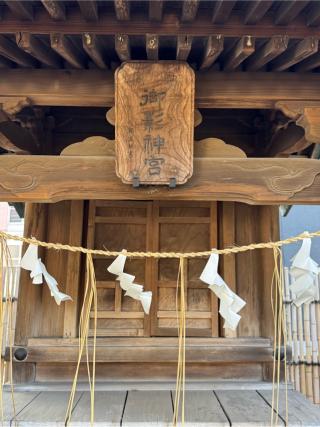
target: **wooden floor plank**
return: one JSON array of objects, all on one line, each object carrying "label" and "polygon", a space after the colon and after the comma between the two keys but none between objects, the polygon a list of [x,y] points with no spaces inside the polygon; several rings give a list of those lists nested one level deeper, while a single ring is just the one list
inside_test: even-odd
[{"label": "wooden floor plank", "polygon": [[155,391],[151,392],[145,391],[129,391],[122,422],[122,427],[141,427],[146,426],[151,427],[171,427],[172,425],[173,411],[170,391],[162,391]]},{"label": "wooden floor plank", "polygon": [[[18,392],[14,391],[14,398],[15,412],[17,416],[32,400],[34,400],[40,392]],[[3,393],[3,401],[4,421],[4,425],[10,425],[10,421],[14,418],[14,411],[11,392],[7,391]]]},{"label": "wooden floor plank", "polygon": [[[126,398],[126,391],[100,391],[95,393],[94,426],[115,427],[120,425],[121,420]],[[70,424],[69,422],[70,427],[83,427],[89,425],[90,417],[90,392],[84,392],[74,410],[72,416]]]},{"label": "wooden floor plank", "polygon": [[[228,419],[223,411],[223,410],[215,395],[212,391],[187,391],[185,397],[185,426],[200,427],[213,427],[230,426]],[[174,400],[174,392],[172,392],[173,398]]]},{"label": "wooden floor plank", "polygon": [[[41,392],[29,405],[18,414],[17,419],[17,426],[22,427],[31,427],[37,426],[45,427],[50,426],[61,427],[65,425],[64,423],[70,392]],[[74,401],[74,407],[78,402],[82,393],[76,393]]]},{"label": "wooden floor plank", "polygon": [[[320,408],[313,404],[299,392],[291,390],[288,390],[288,405],[289,425],[290,427],[301,426],[320,426]],[[284,420],[286,417],[285,390],[281,390],[280,394],[279,405],[279,414]],[[272,400],[272,390],[259,390],[258,392],[271,406]]]},{"label": "wooden floor plank", "polygon": [[[230,390],[226,391],[216,391],[215,393],[218,399],[225,411],[231,423],[232,427],[244,427],[250,426],[255,427],[266,426],[270,427],[271,412],[271,408],[256,391],[234,390]],[[279,420],[279,426],[284,424],[281,420]]]}]

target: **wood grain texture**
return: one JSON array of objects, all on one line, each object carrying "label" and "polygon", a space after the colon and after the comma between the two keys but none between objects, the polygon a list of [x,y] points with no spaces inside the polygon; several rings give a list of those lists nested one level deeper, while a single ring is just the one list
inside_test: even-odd
[{"label": "wood grain texture", "polygon": [[[13,419],[15,413],[17,414],[30,404],[39,394],[39,392],[23,392],[15,391],[14,396],[14,401],[15,409],[13,406],[12,396],[10,392],[3,393],[3,411],[4,409],[3,418],[3,424],[5,427],[16,424]],[[10,421],[13,423],[11,424]]]},{"label": "wood grain texture", "polygon": [[[206,427],[210,426],[215,427],[226,427],[230,425],[228,419],[216,397],[212,391],[196,390],[198,391],[187,391],[185,397],[185,418],[186,422],[185,425],[191,427]],[[174,398],[174,392],[172,394]]]},{"label": "wood grain texture", "polygon": [[194,175],[188,183],[173,190],[160,186],[156,188],[145,187],[135,189],[120,182],[114,171],[114,159],[106,157],[66,156],[62,157],[50,156],[28,156],[2,155],[0,159],[0,198],[4,201],[19,201],[50,202],[62,200],[104,199],[115,200],[169,200],[238,201],[251,204],[296,204],[300,203],[313,204],[319,203],[320,197],[320,165],[317,160],[300,158],[294,159],[251,158],[227,159],[194,159]]},{"label": "wood grain texture", "polygon": [[[37,11],[35,21],[23,21],[9,12],[3,20],[1,26],[2,33],[13,34],[19,31],[24,31],[39,34],[48,34],[59,31],[69,35],[87,32],[93,32],[97,34],[110,35],[125,33],[129,35],[140,35],[155,32],[161,36],[187,34],[198,36],[208,36],[216,33],[217,27],[224,36],[236,38],[250,34],[254,37],[266,38],[284,32],[293,38],[300,38],[319,35],[317,27],[306,26],[304,16],[298,17],[294,23],[283,28],[275,26],[269,16],[265,16],[257,25],[248,25],[241,23],[241,15],[239,16],[238,10],[228,19],[231,11],[236,2],[234,0],[228,1],[219,0],[215,3],[212,15],[206,6],[199,9],[195,20],[191,23],[185,22],[181,26],[179,8],[175,8],[177,12],[173,13],[164,7],[163,20],[155,25],[149,18],[147,13],[133,13],[133,19],[126,21],[116,19],[110,8],[107,13],[99,13],[99,18],[97,22],[87,22],[82,17],[89,18],[88,12],[83,16],[77,7],[71,8],[73,13],[69,13],[66,21],[56,21],[52,20],[45,9]],[[11,4],[20,3],[24,5],[25,1],[14,1],[10,0],[6,2]],[[93,11],[92,16],[92,21],[97,19],[97,11]],[[228,25],[222,26],[216,24],[223,24],[228,20]],[[100,3],[91,1],[90,3]],[[299,1],[295,3],[304,3]]]},{"label": "wood grain texture", "polygon": [[[17,421],[19,426],[34,426],[45,427],[53,425],[60,426],[64,425],[64,421],[68,404],[69,392],[41,392],[38,396],[17,415]],[[76,406],[81,396],[82,393],[76,392],[74,400],[74,406]]]},{"label": "wood grain texture", "polygon": [[136,176],[141,184],[169,184],[171,178],[176,178],[176,184],[185,183],[192,174],[194,111],[194,74],[188,64],[166,61],[158,62],[136,62],[126,63],[115,72],[115,84],[116,164],[117,175],[126,183],[131,183]]},{"label": "wood grain texture", "polygon": [[315,143],[320,143],[320,127],[319,123],[320,113],[320,106],[319,102],[307,102],[309,101],[301,102],[280,101],[276,103],[276,108],[280,109],[283,113],[294,120],[298,126],[300,126],[304,129],[305,133],[305,137],[307,141]]},{"label": "wood grain texture", "polygon": [[[94,420],[95,418],[94,426],[112,427],[119,426],[121,421],[123,409],[125,404],[126,395],[126,391],[116,391],[100,391],[95,393],[95,409]],[[90,392],[84,392],[81,397],[72,414],[72,418],[70,423],[70,427],[83,426],[88,425],[90,421]]]},{"label": "wood grain texture", "polygon": [[[253,339],[242,338],[237,340],[225,338],[188,338],[186,345],[186,362],[191,363],[219,363],[223,364],[234,363],[254,363],[271,362],[273,349],[269,340],[259,338]],[[149,363],[176,363],[178,354],[178,341],[176,337],[169,338],[165,337],[154,338],[124,337],[110,337],[106,338],[98,338],[96,350],[96,363],[124,363],[128,362]],[[48,363],[76,362],[78,358],[78,341],[67,339],[43,339],[30,340],[27,347],[28,353],[27,362]],[[91,358],[93,349],[91,340],[89,340],[88,349]],[[85,362],[85,355],[81,361]]]},{"label": "wood grain texture", "polygon": [[[297,73],[246,72],[222,73],[211,71],[196,73],[195,103],[198,108],[274,108],[276,101],[319,101],[318,95],[320,79],[320,75],[309,73],[307,80],[304,75]],[[114,76],[112,72],[107,70],[42,70],[16,69],[4,70],[0,69],[0,104],[4,97],[7,101],[11,97],[28,97],[35,105],[84,106],[114,107]]]},{"label": "wood grain texture", "polygon": [[122,423],[122,427],[170,427],[172,424],[173,411],[170,391],[165,391],[163,390],[156,393],[151,393],[147,391],[129,391],[127,400],[123,416]]},{"label": "wood grain texture", "polygon": [[[236,427],[253,426],[260,427],[264,426],[268,427],[270,424],[271,408],[256,391],[236,390],[229,390],[227,391],[216,391],[215,393],[224,409],[225,408],[232,426]],[[279,420],[279,426],[284,424],[280,418]]]},{"label": "wood grain texture", "polygon": [[[312,426],[319,426],[320,414],[320,409],[317,405],[313,405],[310,400],[306,399],[303,395],[292,390],[288,390],[288,405],[289,425],[296,426],[301,426],[305,425]],[[279,414],[284,420],[286,416],[286,412],[285,393],[280,393],[279,406]],[[268,403],[271,407],[272,401],[272,392],[268,390],[260,390],[259,393]]]}]

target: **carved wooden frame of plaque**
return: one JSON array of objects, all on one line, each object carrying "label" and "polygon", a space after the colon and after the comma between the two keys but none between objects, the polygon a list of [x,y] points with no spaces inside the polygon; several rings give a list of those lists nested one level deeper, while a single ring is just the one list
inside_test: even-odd
[{"label": "carved wooden frame of plaque", "polygon": [[130,61],[122,64],[115,73],[115,138],[116,172],[118,177],[125,183],[133,183],[135,178],[141,184],[169,184],[174,180],[175,184],[184,184],[193,174],[194,115],[194,102],[195,78],[193,70],[185,62],[160,61],[156,62],[144,61]]}]

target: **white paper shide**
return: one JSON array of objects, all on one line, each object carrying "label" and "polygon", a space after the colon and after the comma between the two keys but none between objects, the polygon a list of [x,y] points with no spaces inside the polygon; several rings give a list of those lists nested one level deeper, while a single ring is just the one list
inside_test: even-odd
[{"label": "white paper shide", "polygon": [[316,279],[318,272],[318,264],[310,257],[311,247],[311,238],[304,238],[302,244],[298,252],[292,259],[292,264],[290,269],[291,281],[290,289],[292,294],[292,302],[297,306],[310,303],[317,298],[317,286]]},{"label": "white paper shide", "polygon": [[209,289],[220,299],[220,304],[219,313],[225,319],[224,327],[234,330],[236,329],[241,318],[241,316],[237,313],[245,306],[246,302],[233,292],[218,273],[219,255],[217,254],[211,254],[209,259],[199,279],[209,285]]},{"label": "white paper shide", "polygon": [[24,269],[30,271],[30,275],[33,284],[42,284],[44,279],[48,286],[52,297],[53,297],[58,305],[60,305],[62,301],[73,300],[70,296],[63,293],[59,291],[57,282],[53,276],[49,274],[45,266],[42,262],[38,255],[38,246],[34,244],[30,244],[21,260],[20,266]]},{"label": "white paper shide", "polygon": [[118,280],[121,288],[125,291],[125,296],[129,296],[132,298],[140,301],[142,305],[143,309],[146,314],[149,314],[152,300],[152,291],[144,291],[144,287],[140,284],[134,283],[135,276],[129,274],[124,272],[124,268],[126,260],[125,250],[123,253],[118,256],[107,269],[111,273],[117,276],[116,280]]}]

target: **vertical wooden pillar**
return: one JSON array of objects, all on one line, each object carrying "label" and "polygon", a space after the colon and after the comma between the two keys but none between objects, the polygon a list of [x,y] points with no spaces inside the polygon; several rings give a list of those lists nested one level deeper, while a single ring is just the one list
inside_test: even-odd
[{"label": "vertical wooden pillar", "polygon": [[[72,338],[77,336],[78,332],[78,320],[79,298],[80,274],[80,263],[81,255],[78,253],[69,252],[68,255],[67,267],[66,286],[65,290],[67,294],[71,296],[74,303],[65,305],[64,315],[63,336],[67,338]],[[71,201],[70,210],[70,222],[68,243],[72,246],[82,246],[83,226],[83,221],[84,201]]]},{"label": "vertical wooden pillar", "polygon": [[[227,248],[235,245],[236,238],[235,233],[235,202],[222,202],[219,206],[219,234],[218,238],[219,242],[219,248]],[[220,263],[220,273],[232,291],[237,292],[236,283],[236,264],[235,255],[231,254],[227,255],[221,256]],[[233,331],[229,329],[223,329],[221,324],[221,335],[227,337],[237,337],[237,330]]]},{"label": "vertical wooden pillar", "polygon": [[[21,271],[19,289],[17,308],[17,314],[15,338],[15,345],[27,345],[27,337],[35,337],[39,335],[39,330],[41,323],[42,310],[41,307],[43,286],[39,285],[34,285],[30,279],[30,272],[22,269]],[[24,236],[31,236],[41,240],[46,240],[47,212],[47,204],[36,204],[26,203],[25,206]],[[45,249],[39,248],[39,257],[43,257]],[[27,246],[25,244],[23,248],[23,254]]]},{"label": "vertical wooden pillar", "polygon": [[[236,261],[237,283],[237,294],[246,301],[246,305],[241,311],[242,318],[239,324],[238,331],[238,336],[259,337],[261,332],[260,329],[260,298],[259,287],[261,286],[262,276],[259,267],[259,250],[254,250],[236,254]],[[241,203],[236,203],[236,244],[240,246],[258,242],[259,241],[258,234],[259,225],[258,222],[258,207],[246,205]]]},{"label": "vertical wooden pillar", "polygon": [[[21,270],[17,306],[17,313],[15,333],[15,345],[23,346],[27,344],[28,337],[37,336],[39,335],[42,313],[42,297],[43,287],[40,285],[34,285],[30,279],[30,272],[25,270]],[[40,240],[46,240],[47,210],[47,205],[43,204],[37,204],[25,203],[25,212],[24,235],[28,236],[32,236]],[[16,363],[14,367],[14,382],[20,383],[33,381],[35,374],[35,365],[30,363]],[[39,256],[43,257],[45,249],[39,248]],[[28,246],[24,244],[23,253]]]},{"label": "vertical wooden pillar", "polygon": [[[260,265],[259,267],[261,271],[259,279],[259,291],[260,307],[261,311],[260,315],[261,329],[261,335],[265,337],[273,337],[273,319],[271,305],[271,285],[274,268],[274,262],[273,251],[270,249],[259,250],[260,254]],[[264,242],[279,240],[279,210],[277,206],[259,206],[258,209],[257,221],[259,221],[259,241]]]}]

